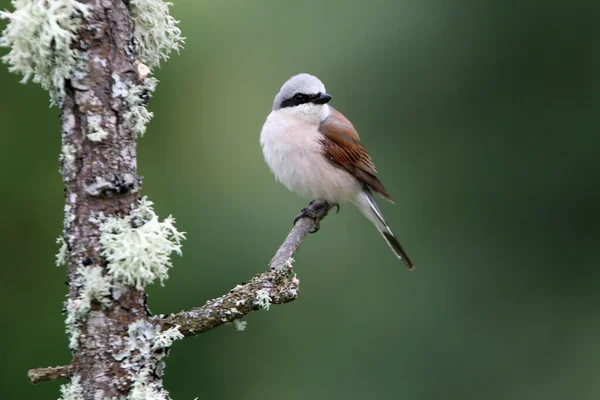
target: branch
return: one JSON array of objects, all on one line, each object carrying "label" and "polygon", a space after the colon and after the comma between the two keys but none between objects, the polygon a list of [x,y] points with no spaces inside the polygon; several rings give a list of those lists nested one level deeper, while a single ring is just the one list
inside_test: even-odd
[{"label": "branch", "polygon": [[[311,229],[319,223],[333,206],[323,201],[312,201],[303,211],[303,217],[298,220],[274,256],[269,264],[269,270],[256,276],[249,282],[238,285],[225,295],[208,301],[205,305],[190,310],[164,316],[156,316],[152,318],[165,330],[175,326],[179,326],[179,332],[187,337],[196,335],[242,318],[251,312],[265,307],[264,303],[257,302],[257,291],[262,290],[267,292],[270,300],[268,304],[285,304],[296,299],[299,288],[299,281],[295,276],[291,278],[292,268],[292,258],[298,250]],[[30,370],[28,375],[32,383],[36,383],[70,377],[73,373],[74,366],[70,364],[65,366],[39,368]]]},{"label": "branch", "polygon": [[299,287],[299,281],[294,275],[292,278],[292,258],[300,247],[313,226],[318,226],[319,221],[324,218],[333,206],[323,201],[313,201],[303,211],[303,217],[299,219],[275,254],[269,265],[269,270],[254,277],[250,282],[238,285],[225,295],[208,301],[205,305],[166,316],[157,316],[153,319],[160,324],[163,330],[178,326],[181,333],[187,337],[196,335],[242,318],[251,312],[263,308],[269,309],[257,297],[257,292],[262,290],[269,294],[270,304],[285,304],[296,299]]},{"label": "branch", "polygon": [[72,376],[73,372],[73,366],[70,364],[65,366],[49,367],[33,369],[28,372],[28,375],[32,383],[35,384],[45,381],[51,381],[56,380],[62,378],[68,378]]}]

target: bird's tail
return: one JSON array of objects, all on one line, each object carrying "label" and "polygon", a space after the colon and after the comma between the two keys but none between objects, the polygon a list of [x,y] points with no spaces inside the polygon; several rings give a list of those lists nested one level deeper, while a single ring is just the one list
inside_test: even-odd
[{"label": "bird's tail", "polygon": [[402,259],[409,269],[413,269],[414,266],[389,226],[386,222],[376,202],[371,193],[368,189],[365,189],[354,202],[355,204],[360,210],[376,227],[398,259]]}]

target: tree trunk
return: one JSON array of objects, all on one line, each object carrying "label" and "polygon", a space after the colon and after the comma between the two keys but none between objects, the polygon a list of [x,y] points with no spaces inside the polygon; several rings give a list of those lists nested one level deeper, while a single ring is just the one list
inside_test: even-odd
[{"label": "tree trunk", "polygon": [[[136,151],[136,134],[124,121],[130,105],[123,99],[115,96],[116,86],[121,82],[141,83],[130,48],[133,41],[130,13],[126,3],[120,0],[87,2],[91,10],[80,32],[79,46],[87,63],[80,76],[66,82],[64,102],[62,106],[62,172],[65,190],[64,238],[68,251],[68,268],[69,298],[75,313],[83,285],[78,270],[82,267],[101,267],[105,276],[107,263],[101,253],[99,216],[122,217],[129,215],[137,205],[140,179],[137,174]],[[84,399],[103,398],[126,397],[136,376],[145,368],[151,372],[146,378],[149,384],[161,385],[159,374],[156,374],[158,358],[148,357],[144,365],[130,364],[129,368],[124,369],[114,355],[123,352],[131,322],[148,320],[146,297],[142,291],[128,285],[120,285],[118,295],[112,294],[112,301],[102,304],[93,301],[87,315],[71,323],[73,362],[73,374],[79,377]],[[102,141],[89,140],[88,135],[101,128],[107,134]]]}]

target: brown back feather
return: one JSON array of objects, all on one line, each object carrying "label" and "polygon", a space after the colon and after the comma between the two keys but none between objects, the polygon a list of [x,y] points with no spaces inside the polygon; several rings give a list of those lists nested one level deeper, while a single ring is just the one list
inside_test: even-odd
[{"label": "brown back feather", "polygon": [[346,170],[366,187],[371,189],[389,201],[393,202],[391,197],[377,177],[375,167],[367,151],[360,142],[358,134],[351,122],[342,114],[330,106],[330,115],[320,124],[319,131],[325,136],[322,140],[326,158],[333,164]]}]

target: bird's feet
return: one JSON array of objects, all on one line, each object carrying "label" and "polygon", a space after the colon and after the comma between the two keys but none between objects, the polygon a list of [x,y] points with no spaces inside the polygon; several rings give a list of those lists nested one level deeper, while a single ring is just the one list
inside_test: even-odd
[{"label": "bird's feet", "polygon": [[340,207],[338,203],[331,204],[323,200],[312,200],[307,207],[303,208],[300,214],[297,215],[294,219],[294,226],[301,218],[308,218],[313,219],[314,223],[309,233],[313,233],[317,232],[320,228],[320,221],[326,216],[328,212],[331,208],[336,207],[336,215],[339,211]]},{"label": "bird's feet", "polygon": [[340,210],[340,205],[337,203],[333,204],[332,204],[331,208],[336,207],[336,214],[338,214]]}]

